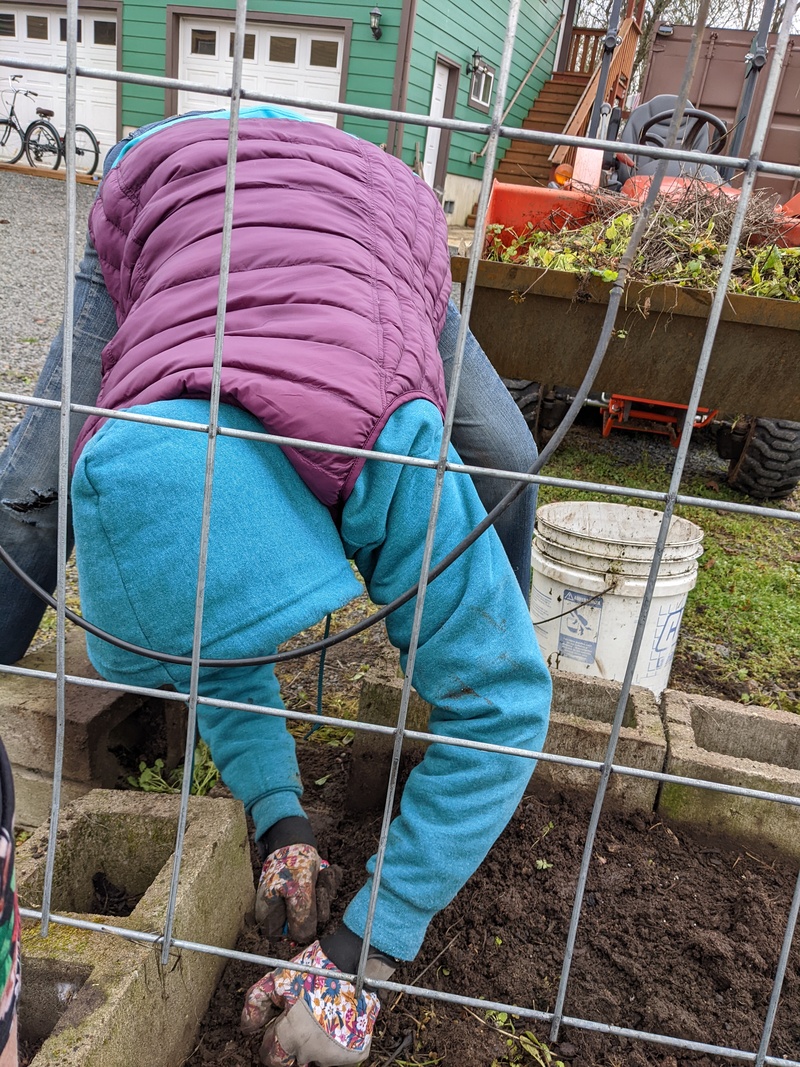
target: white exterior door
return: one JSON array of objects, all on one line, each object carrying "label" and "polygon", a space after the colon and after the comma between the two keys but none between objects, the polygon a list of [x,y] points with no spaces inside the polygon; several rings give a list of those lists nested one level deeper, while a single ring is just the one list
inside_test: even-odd
[{"label": "white exterior door", "polygon": [[[440,128],[431,126],[427,130],[423,160],[423,177],[426,183],[433,187],[438,158],[442,132]],[[435,69],[434,82],[429,113],[431,117],[440,118],[444,115],[445,99],[449,75],[449,68],[437,61]]]},{"label": "white exterior door", "polygon": [[[66,55],[66,8],[0,3],[0,54],[48,63],[64,63]],[[77,121],[91,128],[100,142],[101,158],[117,141],[117,84],[96,79],[77,78]],[[65,75],[40,71],[21,71],[4,67],[0,89],[5,105],[9,99],[7,77],[15,73],[23,73],[21,85],[39,94],[35,100],[18,95],[17,110],[23,126],[34,119],[36,106],[54,110],[52,122],[63,135],[66,122]],[[77,47],[77,63],[82,66],[115,71],[117,64],[117,19],[113,12],[81,8],[79,16],[79,39]]]},{"label": "white exterior door", "polygon": [[[339,101],[343,55],[344,36],[342,32],[278,24],[248,23],[246,29],[242,84],[245,89],[258,92],[317,99],[334,102]],[[234,20],[186,17],[181,19],[179,49],[179,78],[210,85],[231,86]],[[178,95],[178,112],[227,106],[225,99],[181,90]],[[332,112],[314,112],[298,109],[320,121],[335,125],[338,117]]]}]

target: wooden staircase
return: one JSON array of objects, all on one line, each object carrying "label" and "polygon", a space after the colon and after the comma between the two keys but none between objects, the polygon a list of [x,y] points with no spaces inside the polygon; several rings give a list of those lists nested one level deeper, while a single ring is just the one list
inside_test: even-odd
[{"label": "wooden staircase", "polygon": [[[563,132],[589,80],[588,75],[573,73],[556,73],[543,87],[522,126],[526,129],[558,133]],[[553,146],[518,140],[513,140],[495,171],[495,179],[501,182],[528,185],[547,185],[553,165],[547,160]]]}]

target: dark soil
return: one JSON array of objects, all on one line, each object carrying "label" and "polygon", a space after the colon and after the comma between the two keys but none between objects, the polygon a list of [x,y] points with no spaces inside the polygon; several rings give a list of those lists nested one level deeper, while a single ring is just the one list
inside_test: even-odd
[{"label": "dark soil", "polygon": [[[650,813],[630,817],[607,810],[602,815],[585,894],[565,1009],[566,1016],[754,1053],[759,1046],[797,874],[796,865],[740,843],[696,836],[661,822]],[[395,972],[397,982],[548,1012],[554,1008],[592,801],[588,796],[535,793],[527,797],[484,863],[453,903],[434,920],[418,958]],[[371,1065],[406,1067],[555,1067],[558,1059],[569,1067],[718,1067],[739,1061],[563,1026],[556,1042],[550,1042],[548,1026],[509,1019],[502,1031],[485,1013],[405,994],[385,1001],[376,1026]],[[346,810],[353,738],[326,726],[312,735],[302,726],[294,728],[306,790],[305,801],[325,855],[344,869],[344,881],[334,909],[332,927],[365,879],[364,863],[377,847],[381,813],[354,813]],[[186,1066],[256,1067],[260,1038],[243,1039],[237,1026],[247,988],[263,974],[262,967],[230,961]],[[322,713],[340,718],[355,717],[362,677],[371,670],[398,663],[381,625],[328,651]],[[800,947],[793,948],[769,1051],[771,1056],[800,1061]],[[742,688],[700,665],[685,645],[678,643],[670,686],[739,701]],[[278,670],[286,706],[299,711],[316,711],[318,659],[289,662]],[[255,929],[246,929],[237,948],[289,959],[298,946],[264,941]],[[371,608],[364,596],[335,616],[334,633],[360,619]],[[709,446],[691,459],[707,477],[725,477]],[[517,1041],[528,1030],[548,1046],[536,1061]],[[634,443],[618,434],[620,460]],[[322,636],[322,626],[294,641],[295,645]]]},{"label": "dark soil", "polygon": [[[759,1045],[797,871],[774,857],[672,828],[651,815],[627,816],[608,811],[602,815],[585,895],[565,1011],[567,1016],[754,1052]],[[548,1012],[555,1002],[591,804],[590,798],[553,793],[527,796],[485,862],[453,903],[433,921],[419,958],[396,971],[396,981]],[[537,1062],[483,1013],[407,994],[387,998],[377,1022],[371,1064],[529,1067]],[[364,880],[364,862],[376,847],[381,813],[353,815],[345,809],[351,748],[310,741],[298,745],[307,784],[306,801],[324,853],[344,868],[344,882],[336,903],[333,923]],[[553,1058],[570,1067],[684,1067],[714,1067],[736,1061],[563,1026],[556,1042],[550,1042],[547,1026],[514,1021],[516,1035],[529,1031],[551,1046]],[[252,1067],[258,1063],[259,1038],[243,1039],[237,1026],[246,990],[262,974],[262,967],[231,961],[203,1023],[189,1066]],[[800,950],[793,948],[769,1053],[787,1059],[800,1058]],[[297,949],[290,942],[268,943],[251,928],[242,933],[238,949],[289,958]]]}]

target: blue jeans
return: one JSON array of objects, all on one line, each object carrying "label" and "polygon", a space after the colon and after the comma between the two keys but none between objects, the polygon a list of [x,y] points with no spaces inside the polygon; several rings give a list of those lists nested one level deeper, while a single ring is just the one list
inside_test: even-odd
[{"label": "blue jeans", "polygon": [[[16,426],[0,459],[0,543],[24,571],[50,593],[55,588],[57,573],[57,527],[60,414],[59,409],[28,406],[21,422]],[[100,386],[102,350],[118,329],[114,309],[103,279],[96,253],[89,240],[76,277],[74,296],[72,403],[88,405],[95,404]],[[25,654],[45,611],[45,604],[0,562],[0,663],[14,663]],[[63,340],[63,327],[53,342],[35,390],[35,396],[53,400],[61,399]],[[70,455],[85,416],[73,414],[70,424]],[[68,531],[68,552],[73,546],[71,522]]]},{"label": "blue jeans", "polygon": [[[537,459],[537,450],[527,423],[472,333],[468,330],[451,441],[464,464],[516,472],[527,472]],[[496,521],[495,527],[527,603],[530,594],[531,550],[534,528],[537,486],[531,484]],[[439,340],[439,351],[443,364],[448,394],[461,314],[450,300],[445,325]],[[480,499],[488,513],[511,489],[514,481],[483,475],[472,477]]]},{"label": "blue jeans", "polygon": [[[50,593],[55,588],[57,572],[57,511],[59,411],[31,406],[13,432],[0,459],[0,543],[24,571]],[[452,439],[464,463],[513,471],[527,471],[536,459],[536,449],[526,423],[473,335],[468,333]],[[100,386],[102,350],[117,332],[116,315],[104,282],[95,248],[88,238],[75,283],[74,310],[72,403],[94,405]],[[25,654],[41,620],[45,605],[0,562],[0,663],[14,663]],[[537,490],[531,485],[497,522],[496,528],[527,602],[530,582],[530,552]],[[51,347],[35,391],[37,397],[60,400],[64,333],[60,330]],[[461,314],[451,300],[439,346],[448,388]],[[510,481],[483,476],[474,479],[480,499],[488,512],[512,486]],[[73,414],[70,427],[70,454],[85,416]],[[73,547],[71,523],[68,533],[68,551]],[[106,161],[107,170],[116,153],[113,149]]]}]

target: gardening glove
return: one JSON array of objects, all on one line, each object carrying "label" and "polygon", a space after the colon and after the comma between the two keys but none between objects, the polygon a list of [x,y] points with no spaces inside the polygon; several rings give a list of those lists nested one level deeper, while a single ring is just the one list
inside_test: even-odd
[{"label": "gardening glove", "polygon": [[[380,1007],[378,995],[365,989],[357,997],[355,986],[350,981],[281,968],[270,972],[248,990],[241,1021],[242,1032],[249,1036],[270,1022],[261,1046],[260,1061],[269,1067],[304,1067],[312,1061],[322,1067],[347,1067],[361,1062],[369,1056],[373,1029]],[[334,971],[339,970],[316,941],[292,959],[293,963]]]},{"label": "gardening glove", "polygon": [[340,870],[321,859],[315,847],[309,844],[293,844],[276,849],[267,856],[262,868],[256,895],[255,918],[270,939],[281,938],[287,930],[290,939],[299,943],[307,943],[316,937],[318,923],[324,925],[330,919],[330,908],[341,878]]}]

